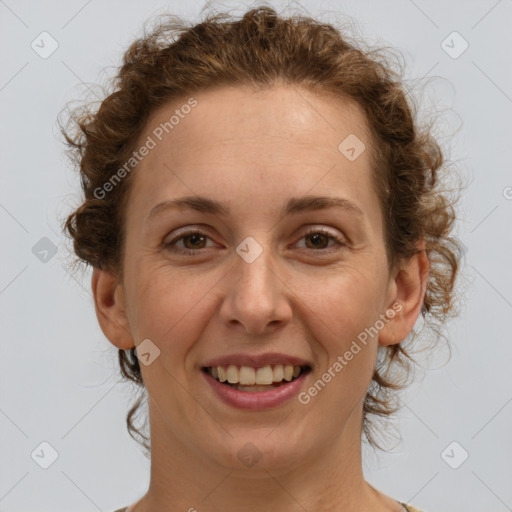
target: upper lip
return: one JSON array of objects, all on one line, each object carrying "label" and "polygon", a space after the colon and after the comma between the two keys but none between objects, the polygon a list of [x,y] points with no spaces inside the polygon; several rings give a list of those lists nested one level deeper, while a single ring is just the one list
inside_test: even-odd
[{"label": "upper lip", "polygon": [[229,365],[255,367],[263,367],[269,365],[276,365],[280,364],[284,365],[303,366],[313,366],[309,362],[301,358],[285,354],[277,353],[268,353],[259,355],[238,353],[230,355],[213,358],[202,365],[204,367],[228,366]]}]

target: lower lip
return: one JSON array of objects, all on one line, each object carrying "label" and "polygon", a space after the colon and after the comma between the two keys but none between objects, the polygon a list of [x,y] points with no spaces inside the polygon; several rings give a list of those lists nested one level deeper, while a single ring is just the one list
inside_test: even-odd
[{"label": "lower lip", "polygon": [[298,394],[303,383],[309,372],[303,373],[296,379],[286,384],[283,384],[268,391],[254,392],[238,390],[227,385],[221,383],[205,372],[201,371],[204,377],[213,390],[222,401],[230,406],[242,409],[255,410],[262,410],[279,406]]}]

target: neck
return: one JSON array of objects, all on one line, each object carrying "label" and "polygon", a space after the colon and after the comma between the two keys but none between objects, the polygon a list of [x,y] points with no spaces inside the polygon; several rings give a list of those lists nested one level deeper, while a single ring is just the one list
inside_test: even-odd
[{"label": "neck", "polygon": [[133,512],[171,512],[177,510],[207,512],[229,509],[247,512],[258,512],[268,510],[302,511],[306,510],[355,512],[360,510],[385,511],[402,510],[397,503],[381,494],[364,480],[361,457],[361,411],[357,407],[341,433],[336,437],[323,443],[322,448],[297,462],[261,468],[257,465],[242,471],[221,465],[190,449],[167,428],[157,410],[149,399],[152,450],[150,487],[145,495],[137,504]]}]

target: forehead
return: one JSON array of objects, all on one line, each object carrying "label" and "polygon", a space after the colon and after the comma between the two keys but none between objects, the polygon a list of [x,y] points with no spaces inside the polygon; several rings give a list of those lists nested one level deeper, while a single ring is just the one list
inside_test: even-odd
[{"label": "forehead", "polygon": [[[193,96],[196,106],[189,107],[190,97],[182,97],[162,106],[152,113],[143,134],[150,134],[160,128],[163,138],[176,144],[176,150],[185,143],[189,148],[191,144],[215,145],[220,142],[241,142],[248,137],[252,137],[255,143],[257,138],[269,144],[271,138],[277,143],[292,142],[337,150],[337,143],[350,133],[357,132],[361,138],[367,138],[368,130],[366,119],[359,106],[351,99],[326,93],[314,93],[308,90],[294,86],[282,85],[263,90],[254,90],[247,86],[219,87],[201,92]],[[171,127],[168,123],[173,118]]]},{"label": "forehead", "polygon": [[137,166],[134,188],[144,210],[160,201],[177,194],[203,194],[214,191],[219,195],[232,194],[232,188],[250,193],[266,187],[266,197],[279,192],[278,185],[286,189],[295,188],[296,194],[305,194],[310,187],[330,189],[341,183],[345,189],[368,188],[370,177],[369,132],[365,116],[356,102],[324,93],[320,94],[293,86],[277,86],[270,89],[257,91],[245,86],[214,88],[192,95],[193,101],[185,96],[165,104],[152,113],[139,140],[141,144],[151,138],[155,145]]}]

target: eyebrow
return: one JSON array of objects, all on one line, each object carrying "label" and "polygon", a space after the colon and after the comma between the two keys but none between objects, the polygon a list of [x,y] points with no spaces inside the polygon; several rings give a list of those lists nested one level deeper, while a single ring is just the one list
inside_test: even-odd
[{"label": "eyebrow", "polygon": [[[148,220],[164,211],[173,210],[184,210],[188,209],[200,212],[224,217],[228,217],[231,211],[228,205],[213,199],[202,196],[186,196],[178,198],[164,201],[153,207],[149,215]],[[328,196],[319,196],[309,195],[300,197],[290,198],[284,205],[281,211],[281,216],[317,210],[333,208],[341,208],[362,216],[363,212],[357,205],[347,199],[338,197]]]}]

